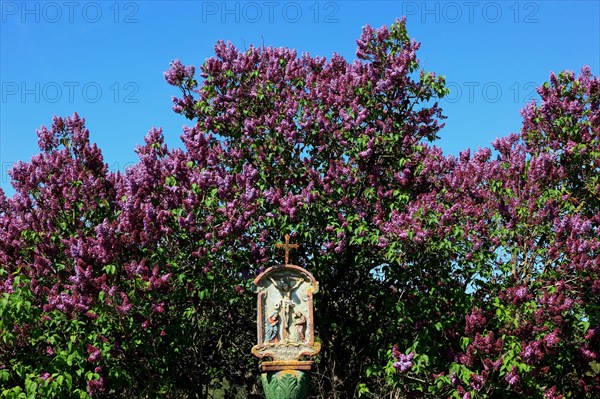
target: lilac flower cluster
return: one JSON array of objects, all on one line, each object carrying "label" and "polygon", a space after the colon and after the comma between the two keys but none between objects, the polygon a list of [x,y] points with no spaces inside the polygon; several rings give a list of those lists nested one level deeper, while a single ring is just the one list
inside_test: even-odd
[{"label": "lilac flower cluster", "polygon": [[413,362],[412,361],[414,357],[414,352],[412,352],[407,355],[404,354],[399,351],[397,345],[394,345],[392,351],[392,355],[395,360],[394,365],[393,363],[394,368],[400,372],[406,372],[410,370],[413,366]]}]

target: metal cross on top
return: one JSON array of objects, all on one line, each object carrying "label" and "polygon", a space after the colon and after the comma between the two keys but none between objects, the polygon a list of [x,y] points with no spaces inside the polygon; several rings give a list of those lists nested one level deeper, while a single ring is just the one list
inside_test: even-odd
[{"label": "metal cross on top", "polygon": [[285,244],[279,243],[275,244],[277,248],[281,248],[283,247],[285,251],[285,261],[284,265],[288,265],[289,263],[289,249],[292,248],[297,249],[299,248],[298,244],[290,244],[289,241],[290,237],[288,233],[285,236]]}]

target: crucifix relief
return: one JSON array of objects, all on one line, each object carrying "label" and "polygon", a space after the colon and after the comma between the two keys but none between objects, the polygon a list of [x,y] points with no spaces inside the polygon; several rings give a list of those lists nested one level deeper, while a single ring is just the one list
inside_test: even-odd
[{"label": "crucifix relief", "polygon": [[285,235],[285,244],[277,244],[276,248],[285,248],[285,261],[284,265],[272,267],[260,274],[253,282],[253,289],[258,295],[257,329],[258,333],[257,343],[252,350],[253,354],[259,358],[270,357],[272,362],[263,362],[263,368],[274,362],[312,363],[310,362],[299,362],[299,357],[315,355],[320,349],[320,344],[314,341],[313,294],[318,291],[318,284],[311,273],[301,267],[289,263],[289,248],[298,248],[298,244],[289,244],[289,235]]},{"label": "crucifix relief", "polygon": [[[290,282],[283,279],[278,283],[269,275],[269,279],[274,287],[278,289],[281,294],[282,298],[279,304],[279,313],[281,317],[281,335],[284,342],[290,338],[290,322],[294,313],[295,304],[292,298],[292,292],[302,284],[303,280],[298,278],[295,285],[291,286]],[[296,312],[300,312],[298,309]]]}]

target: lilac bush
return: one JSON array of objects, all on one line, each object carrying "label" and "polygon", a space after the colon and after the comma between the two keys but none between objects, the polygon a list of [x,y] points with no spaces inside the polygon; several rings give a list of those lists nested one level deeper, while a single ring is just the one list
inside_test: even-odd
[{"label": "lilac bush", "polygon": [[[522,112],[524,121],[520,134],[512,134],[493,142],[495,160],[490,149],[480,149],[472,158],[467,150],[457,159],[446,158],[452,165],[434,192],[425,193],[417,200],[420,218],[417,223],[428,239],[422,250],[443,251],[456,262],[455,276],[471,293],[463,317],[447,318],[447,309],[442,301],[442,313],[425,323],[440,332],[435,341],[444,345],[433,353],[427,332],[422,329],[403,345],[427,356],[426,366],[407,375],[388,372],[389,378],[404,392],[420,397],[429,391],[434,397],[481,398],[519,397],[536,398],[594,398],[600,393],[600,365],[597,361],[598,343],[600,271],[599,196],[600,146],[600,86],[598,80],[586,66],[577,77],[571,72],[552,74],[549,82],[537,89],[542,101],[529,103]],[[395,225],[397,237],[404,237],[403,232],[416,224],[414,219],[403,225]],[[443,297],[439,290],[443,282],[436,282],[436,300]],[[404,336],[410,332],[411,324],[400,327]]]}]

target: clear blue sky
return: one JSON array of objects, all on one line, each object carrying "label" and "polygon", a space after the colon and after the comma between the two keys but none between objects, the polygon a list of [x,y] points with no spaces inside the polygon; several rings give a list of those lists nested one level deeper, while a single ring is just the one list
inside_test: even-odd
[{"label": "clear blue sky", "polygon": [[251,44],[292,47],[302,52],[329,57],[336,51],[352,61],[361,28],[365,23],[377,28],[406,14],[409,34],[422,43],[419,57],[425,69],[445,76],[452,93],[441,103],[448,118],[438,144],[450,155],[463,149],[487,146],[496,138],[520,130],[519,109],[534,96],[534,87],[546,81],[550,72],[568,69],[578,72],[583,65],[589,65],[596,76],[600,73],[600,7],[598,1],[283,1],[276,0],[256,1],[2,1],[0,28],[0,185],[9,195],[13,193],[6,171],[18,160],[27,161],[38,152],[35,130],[44,125],[50,126],[53,115],[69,116],[76,112],[86,119],[92,141],[98,142],[111,169],[122,169],[137,160],[134,150],[152,126],[162,126],[170,146],[179,146],[182,126],[189,122],[171,111],[171,96],[180,94],[164,81],[162,74],[174,58],[198,66],[213,54],[213,44],[221,38],[242,48]]}]

